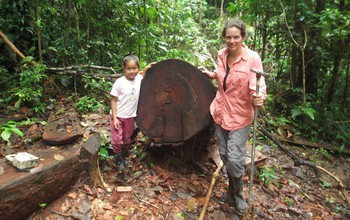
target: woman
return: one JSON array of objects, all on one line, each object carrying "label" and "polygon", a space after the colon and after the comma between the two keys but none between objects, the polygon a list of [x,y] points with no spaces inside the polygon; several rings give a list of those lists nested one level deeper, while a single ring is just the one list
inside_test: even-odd
[{"label": "woman", "polygon": [[262,107],[264,101],[266,97],[266,85],[263,77],[261,78],[259,95],[255,94],[256,84],[256,77],[255,73],[251,72],[252,68],[263,71],[261,58],[257,53],[247,48],[243,43],[246,36],[246,26],[239,18],[235,18],[226,22],[222,32],[222,38],[227,46],[218,52],[218,67],[213,72],[209,71],[204,67],[199,67],[200,70],[211,78],[215,78],[218,82],[218,90],[215,98],[210,107],[210,111],[216,124],[216,134],[221,158],[226,166],[229,180],[229,187],[227,192],[223,193],[222,200],[229,203],[235,202],[238,214],[243,215],[246,204],[243,194],[243,175],[246,162],[245,161],[246,151],[245,147],[248,139],[250,125],[253,119],[254,111],[254,106]]}]

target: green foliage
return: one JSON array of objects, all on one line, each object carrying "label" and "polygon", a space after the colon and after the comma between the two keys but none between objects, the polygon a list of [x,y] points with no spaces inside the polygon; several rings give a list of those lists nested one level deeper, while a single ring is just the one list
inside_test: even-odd
[{"label": "green foliage", "polygon": [[184,214],[181,212],[179,213],[177,213],[177,217],[180,219],[184,220],[185,218]]},{"label": "green foliage", "polygon": [[99,159],[100,161],[104,161],[104,160],[113,158],[113,156],[108,153],[113,149],[110,143],[110,137],[105,133],[102,135],[101,136],[100,144]]},{"label": "green foliage", "polygon": [[47,203],[40,203],[38,204],[40,208],[43,208],[47,206]]},{"label": "green foliage", "polygon": [[286,197],[284,201],[286,202],[284,203],[286,203],[290,206],[294,206],[295,205],[295,201],[292,199],[288,197]]},{"label": "green foliage", "polygon": [[96,98],[92,97],[86,95],[79,99],[79,100],[76,104],[77,109],[81,112],[84,113],[92,112],[96,112],[101,109],[104,109],[104,105],[96,100]]},{"label": "green foliage", "polygon": [[9,142],[9,140],[13,133],[18,135],[22,137],[24,136],[23,132],[16,127],[17,122],[10,120],[5,124],[0,126],[1,137],[4,141]]},{"label": "green foliage", "polygon": [[123,220],[123,216],[119,215],[117,216],[115,216],[114,220]]},{"label": "green foliage", "polygon": [[322,181],[322,186],[326,188],[328,188],[332,186],[332,184],[326,181]]},{"label": "green foliage", "polygon": [[272,182],[274,184],[278,187],[279,187],[279,184],[277,180],[280,178],[278,176],[277,178],[276,172],[278,169],[279,168],[275,166],[273,167],[269,167],[265,165],[266,166],[263,166],[260,172],[259,179],[264,182],[267,186]]},{"label": "green foliage", "polygon": [[23,68],[20,74],[20,81],[18,86],[12,89],[14,95],[10,98],[17,99],[17,101],[14,107],[18,108],[25,104],[30,105],[36,105],[35,109],[38,113],[39,111],[43,112],[45,111],[45,107],[42,101],[43,95],[43,80],[45,76],[44,72],[47,66],[38,63],[34,64],[30,64],[33,62],[33,57],[27,57],[22,60]]},{"label": "green foliage", "polygon": [[[291,111],[291,116],[294,120],[295,119],[299,116],[303,115],[307,116],[311,119],[314,120],[315,118],[316,110],[314,108],[310,107],[299,106],[295,106]],[[310,106],[308,102],[307,105],[308,106]]]},{"label": "green foliage", "polygon": [[[325,3],[325,8],[319,11],[315,9],[320,5],[315,1],[282,1],[291,33],[299,44],[305,43],[304,30],[308,41],[305,50],[307,74],[306,81],[307,105],[303,105],[302,71],[301,52],[290,37],[279,2],[274,0],[258,1],[225,1],[222,18],[218,2],[199,0],[130,1],[126,0],[114,1],[68,1],[58,0],[51,2],[40,1],[39,6],[39,19],[35,18],[33,5],[29,0],[5,1],[0,5],[0,22],[1,30],[18,48],[26,57],[20,67],[17,57],[0,39],[0,79],[5,80],[16,74],[20,74],[20,80],[13,80],[3,85],[0,100],[1,107],[8,105],[17,107],[26,106],[33,107],[36,112],[45,112],[44,100],[52,97],[44,97],[43,81],[47,78],[44,74],[45,64],[28,65],[29,61],[37,60],[38,52],[36,26],[40,26],[44,61],[49,66],[59,67],[86,64],[112,67],[121,73],[121,60],[125,54],[132,53],[140,57],[141,69],[151,62],[172,58],[182,59],[196,66],[202,65],[214,70],[217,51],[225,46],[219,37],[224,21],[229,17],[239,16],[247,23],[248,35],[245,41],[248,46],[258,52],[262,57],[265,71],[269,72],[271,76],[267,81],[269,94],[266,104],[267,110],[281,117],[277,124],[292,124],[305,135],[313,139],[329,141],[338,146],[340,152],[349,146],[350,141],[349,132],[350,128],[349,117],[349,95],[347,74],[350,65],[347,59],[349,55],[350,11],[338,4]],[[112,83],[102,80],[84,77],[74,82],[81,96],[87,94],[92,97],[101,97],[101,91],[109,91]],[[96,111],[97,101],[82,100],[79,106],[83,112]],[[73,85],[73,76],[54,76],[69,90]],[[333,86],[334,81],[334,95],[330,95],[329,103],[324,100],[329,94],[329,88]],[[337,70],[339,75],[333,79]],[[79,21],[75,22],[76,14]]]}]

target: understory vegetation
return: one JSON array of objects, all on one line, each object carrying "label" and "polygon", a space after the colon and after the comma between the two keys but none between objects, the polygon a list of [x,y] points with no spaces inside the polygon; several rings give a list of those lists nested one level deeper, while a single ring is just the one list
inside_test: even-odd
[{"label": "understory vegetation", "polygon": [[[278,0],[256,1],[169,0],[129,1],[125,0],[113,1],[70,0],[42,1],[18,0],[20,1],[4,1],[0,6],[0,80],[0,117],[23,113],[36,117],[47,117],[46,112],[50,105],[54,105],[59,98],[65,97],[75,100],[77,110],[83,113],[92,112],[109,113],[109,91],[115,78],[110,76],[122,73],[120,64],[124,55],[132,53],[139,56],[142,68],[151,62],[169,59],[178,59],[183,60],[195,66],[203,65],[211,69],[215,69],[216,53],[223,45],[220,35],[224,20],[239,15],[248,25],[247,45],[258,52],[263,60],[265,71],[271,74],[267,81],[269,95],[264,111],[275,118],[267,122],[272,129],[289,125],[295,128],[294,136],[302,135],[311,141],[320,143],[327,142],[335,145],[340,153],[349,146],[350,140],[349,60],[350,42],[350,4],[344,0],[330,1],[293,1]],[[0,125],[1,141],[6,144],[11,134],[21,135],[14,122]],[[265,182],[274,182],[275,177],[269,174],[262,177]],[[8,42],[12,42],[19,52],[15,53],[10,47]]]}]

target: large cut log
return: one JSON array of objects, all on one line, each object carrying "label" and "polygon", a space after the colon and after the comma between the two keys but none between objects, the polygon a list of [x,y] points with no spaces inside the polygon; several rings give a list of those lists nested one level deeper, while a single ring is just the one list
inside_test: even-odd
[{"label": "large cut log", "polygon": [[175,144],[185,142],[201,131],[212,123],[212,119],[209,111],[209,107],[215,96],[215,89],[212,83],[196,68],[190,64],[180,60],[171,59],[159,62],[152,66],[148,71],[142,82],[141,86],[137,117],[137,123],[141,131],[145,133],[153,144]]},{"label": "large cut log", "polygon": [[38,209],[40,203],[49,203],[61,196],[75,183],[83,171],[89,173],[93,170],[96,170],[88,165],[95,166],[96,162],[90,162],[91,158],[96,158],[97,156],[91,154],[98,154],[98,150],[100,146],[100,134],[95,134],[86,142],[82,143],[80,147],[73,147],[62,149],[52,149],[36,151],[30,153],[40,158],[39,167],[42,166],[42,171],[37,173],[25,172],[19,172],[11,165],[3,159],[0,160],[0,166],[4,168],[5,173],[0,176],[0,219],[8,219],[15,220],[23,219]]}]

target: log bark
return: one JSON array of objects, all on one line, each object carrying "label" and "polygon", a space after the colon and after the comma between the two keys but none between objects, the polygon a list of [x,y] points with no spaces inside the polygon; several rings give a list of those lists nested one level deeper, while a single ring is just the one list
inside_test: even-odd
[{"label": "log bark", "polygon": [[54,150],[52,149],[30,152],[41,159],[38,165],[42,166],[42,171],[37,173],[25,172],[19,172],[11,165],[3,159],[0,161],[0,165],[4,168],[5,172],[0,179],[0,215],[2,219],[18,220],[23,219],[38,209],[40,203],[49,203],[56,199],[69,190],[72,185],[74,185],[84,171],[92,171],[98,169],[92,166],[96,166],[95,162],[91,162],[92,158],[97,158],[98,150],[100,146],[99,141],[99,134],[90,137],[91,145],[81,144],[80,148],[71,148],[64,150]]}]

